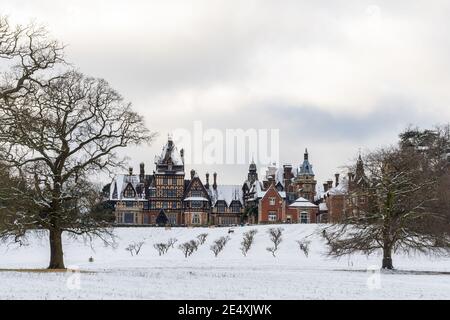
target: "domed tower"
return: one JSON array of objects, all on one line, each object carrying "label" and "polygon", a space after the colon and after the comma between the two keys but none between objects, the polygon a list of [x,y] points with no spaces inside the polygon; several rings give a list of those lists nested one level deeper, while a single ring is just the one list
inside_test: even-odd
[{"label": "domed tower", "polygon": [[297,193],[297,197],[302,197],[312,202],[314,201],[317,180],[316,182],[312,164],[309,161],[309,154],[306,148],[304,154],[304,159],[303,163],[299,166],[296,178],[294,180],[294,187]]}]

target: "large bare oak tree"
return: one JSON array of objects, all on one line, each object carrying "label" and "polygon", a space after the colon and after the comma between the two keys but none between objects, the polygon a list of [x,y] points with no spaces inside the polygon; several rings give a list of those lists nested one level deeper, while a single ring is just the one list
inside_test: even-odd
[{"label": "large bare oak tree", "polygon": [[448,161],[442,157],[442,152],[422,152],[431,148],[416,148],[404,147],[402,143],[400,147],[385,148],[368,154],[365,158],[364,167],[368,177],[368,183],[358,186],[348,194],[348,199],[352,199],[353,195],[365,198],[364,204],[354,208],[356,213],[348,212],[343,220],[323,230],[323,234],[329,246],[329,254],[333,256],[340,256],[354,253],[358,251],[368,254],[381,250],[383,253],[382,268],[393,269],[392,254],[397,251],[409,252],[414,251],[425,253],[446,254],[450,253],[450,227],[448,190],[444,191],[448,184]]},{"label": "large bare oak tree", "polygon": [[105,80],[86,77],[76,71],[69,71],[48,82],[45,86],[35,83],[30,84],[26,95],[18,96],[4,103],[1,112],[2,125],[0,131],[0,151],[4,162],[27,180],[32,182],[33,202],[40,208],[34,214],[32,210],[26,215],[11,213],[7,220],[7,227],[1,231],[0,236],[17,238],[25,235],[24,231],[35,228],[49,229],[51,260],[48,268],[64,268],[62,241],[61,236],[64,231],[77,234],[102,234],[106,225],[89,213],[92,203],[88,203],[94,193],[90,185],[90,177],[95,175],[100,171],[123,166],[123,159],[117,156],[117,149],[132,145],[150,141],[153,136],[146,128],[142,117],[132,111],[129,103],[125,103],[120,95],[110,87]]}]

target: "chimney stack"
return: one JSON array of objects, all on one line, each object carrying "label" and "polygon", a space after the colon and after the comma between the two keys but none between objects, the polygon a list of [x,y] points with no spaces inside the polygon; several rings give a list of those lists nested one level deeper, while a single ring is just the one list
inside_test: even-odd
[{"label": "chimney stack", "polygon": [[335,186],[337,187],[339,184],[339,179],[340,175],[341,174],[337,173],[335,175]]},{"label": "chimney stack", "polygon": [[193,168],[190,172],[191,181],[193,179],[195,174],[195,170]]},{"label": "chimney stack", "polygon": [[352,182],[353,178],[353,173],[352,172],[348,172],[348,181],[351,182]]},{"label": "chimney stack", "polygon": [[182,159],[183,165],[184,163],[184,149],[181,149],[180,151],[180,155]]},{"label": "chimney stack", "polygon": [[213,174],[213,189],[217,189],[217,174],[215,171]]},{"label": "chimney stack", "polygon": [[129,167],[129,174],[130,176],[133,175],[133,168],[131,167]]},{"label": "chimney stack", "polygon": [[323,183],[324,192],[327,192],[328,190],[328,183]]},{"label": "chimney stack", "polygon": [[332,187],[333,181],[331,180],[329,180],[327,181],[328,185],[328,189],[331,189],[333,186]]},{"label": "chimney stack", "polygon": [[145,178],[145,165],[146,164],[142,163],[140,165],[140,182],[143,183]]},{"label": "chimney stack", "polygon": [[207,171],[206,176],[206,181],[205,188],[208,189],[209,189],[209,174]]}]

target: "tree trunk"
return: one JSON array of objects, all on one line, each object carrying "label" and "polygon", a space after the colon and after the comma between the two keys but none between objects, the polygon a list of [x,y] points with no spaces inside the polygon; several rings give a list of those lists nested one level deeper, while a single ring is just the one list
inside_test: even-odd
[{"label": "tree trunk", "polygon": [[392,258],[392,250],[389,246],[389,248],[383,248],[383,253],[382,268],[385,269],[393,269]]},{"label": "tree trunk", "polygon": [[49,236],[50,242],[50,263],[48,269],[65,269],[64,263],[62,243],[62,231],[59,229],[53,228],[49,230],[50,234]]}]

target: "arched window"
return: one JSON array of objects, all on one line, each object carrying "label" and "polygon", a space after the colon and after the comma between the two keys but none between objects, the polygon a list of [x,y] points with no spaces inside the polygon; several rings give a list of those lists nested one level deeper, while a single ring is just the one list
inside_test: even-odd
[{"label": "arched window", "polygon": [[130,184],[125,188],[124,193],[124,197],[127,198],[133,198],[137,195],[136,194],[132,186]]},{"label": "arched window", "polygon": [[194,213],[192,217],[192,224],[200,224],[200,217],[198,213]]}]

